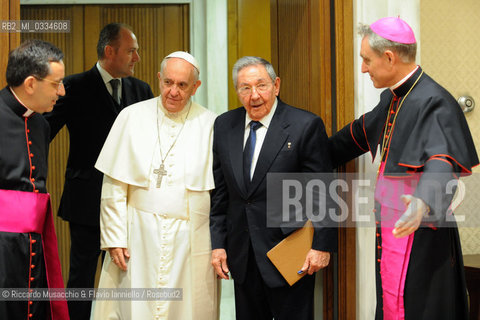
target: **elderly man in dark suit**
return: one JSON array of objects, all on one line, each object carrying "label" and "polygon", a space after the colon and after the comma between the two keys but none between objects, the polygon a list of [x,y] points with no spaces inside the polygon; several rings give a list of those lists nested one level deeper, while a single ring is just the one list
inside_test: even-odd
[{"label": "elderly man in dark suit", "polygon": [[[70,139],[70,150],[65,177],[65,183],[58,215],[69,222],[71,238],[70,269],[67,288],[90,288],[94,286],[96,268],[100,250],[100,237],[99,220],[101,188],[103,175],[93,167],[113,123],[121,109],[131,104],[154,97],[148,84],[133,77],[134,67],[139,60],[137,39],[129,26],[117,23],[110,23],[101,30],[97,46],[98,62],[88,71],[65,78],[64,82],[66,94],[55,106],[53,111],[45,116],[51,126],[51,140],[65,124],[68,128]],[[70,319],[89,319],[91,302],[69,302]]]},{"label": "elderly man in dark suit", "polygon": [[237,61],[233,69],[234,84],[243,107],[225,113],[217,118],[214,127],[214,140],[213,144],[215,189],[211,195],[211,207],[210,222],[212,245],[212,263],[219,278],[228,279],[230,270],[234,281],[237,319],[313,319],[313,307],[314,273],[328,265],[331,251],[336,248],[336,233],[334,228],[316,228],[311,249],[307,255],[302,271],[309,274],[290,287],[265,254],[288,235],[279,228],[267,226],[266,200],[267,188],[266,175],[270,172],[331,172],[331,166],[325,129],[321,118],[309,112],[289,106],[277,98],[280,87],[280,80],[269,62],[259,57],[243,57]]}]

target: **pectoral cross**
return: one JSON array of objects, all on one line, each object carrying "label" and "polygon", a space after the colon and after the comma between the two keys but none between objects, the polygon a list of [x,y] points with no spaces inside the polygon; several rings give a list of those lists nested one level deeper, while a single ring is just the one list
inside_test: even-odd
[{"label": "pectoral cross", "polygon": [[157,174],[157,179],[156,188],[160,188],[163,176],[166,176],[167,174],[167,172],[164,167],[164,164],[162,163],[159,168],[160,169],[154,169],[154,174]]}]

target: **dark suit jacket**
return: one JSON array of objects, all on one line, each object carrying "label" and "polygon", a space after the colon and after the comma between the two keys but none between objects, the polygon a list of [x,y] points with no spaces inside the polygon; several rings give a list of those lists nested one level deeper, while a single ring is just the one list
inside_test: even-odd
[{"label": "dark suit jacket", "polygon": [[84,225],[99,226],[100,199],[103,174],[94,168],[95,163],[106,138],[121,108],[140,101],[152,98],[153,94],[148,84],[133,77],[122,78],[122,106],[118,106],[109,93],[96,66],[85,72],[69,76],[64,79],[66,95],[59,99],[52,112],[45,114],[45,118],[50,123],[52,140],[61,128],[66,125],[69,131],[70,143],[70,148],[65,178],[65,184],[58,214],[65,220]]},{"label": "dark suit jacket", "polygon": [[[251,242],[258,267],[266,284],[271,287],[288,285],[265,254],[288,234],[280,228],[266,227],[266,176],[268,172],[332,172],[328,149],[328,141],[323,122],[319,117],[307,111],[295,108],[278,100],[278,105],[269,127],[259,157],[248,193],[245,187],[242,168],[244,132],[245,128],[245,111],[243,107],[227,112],[217,118],[214,127],[214,139],[213,143],[214,161],[213,165],[215,184],[215,188],[211,195],[212,200],[210,222],[212,249],[225,248],[227,252],[227,262],[234,280],[241,284],[245,279],[247,261],[250,241]],[[318,228],[315,232],[312,248],[324,251],[333,251],[336,247],[336,230],[332,228]]]}]

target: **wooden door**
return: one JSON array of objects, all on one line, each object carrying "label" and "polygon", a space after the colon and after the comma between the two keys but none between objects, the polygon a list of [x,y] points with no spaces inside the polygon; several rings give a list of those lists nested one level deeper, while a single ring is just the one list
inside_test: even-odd
[{"label": "wooden door", "polygon": [[[313,112],[322,118],[329,136],[352,120],[354,115],[353,80],[353,0],[271,0],[271,42],[272,62],[281,80],[280,96],[283,101],[297,107]],[[323,272],[323,319],[355,319],[356,306],[355,275],[356,271],[355,260],[355,229],[342,226],[339,228],[338,245],[338,254],[334,255],[329,267]],[[352,166],[349,171],[355,170]],[[342,167],[342,171],[348,170]]]}]

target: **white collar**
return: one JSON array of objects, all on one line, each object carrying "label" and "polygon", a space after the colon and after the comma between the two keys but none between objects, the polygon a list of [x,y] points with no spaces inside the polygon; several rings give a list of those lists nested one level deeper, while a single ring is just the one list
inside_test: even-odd
[{"label": "white collar", "polygon": [[102,68],[99,62],[100,61],[97,61],[96,66],[105,84],[109,83],[112,79],[119,79],[121,82],[121,78],[115,78],[110,75],[106,70]]},{"label": "white collar", "polygon": [[415,73],[419,67],[418,64],[415,69],[412,71],[406,76],[401,80],[394,85],[390,87],[391,92],[400,86],[414,74],[412,73]]},{"label": "white collar", "polygon": [[192,103],[191,99],[189,100],[181,111],[177,112],[169,112],[163,105],[162,100],[160,95],[157,99],[158,107],[163,113],[165,116],[171,119],[179,120],[183,122],[185,121],[189,110],[191,107]]},{"label": "white collar", "polygon": [[[263,126],[268,129],[268,128],[270,124],[277,107],[278,103],[278,99],[276,97],[273,105],[269,113],[259,121],[262,125]],[[249,112],[246,112],[245,125],[245,129],[246,129],[252,120],[249,116],[248,113]]]},{"label": "white collar", "polygon": [[28,117],[34,113],[34,111],[28,108],[19,98],[15,93],[13,89],[10,86],[9,88],[10,90],[16,99],[21,105],[27,109],[27,111],[21,116],[26,117]]}]

